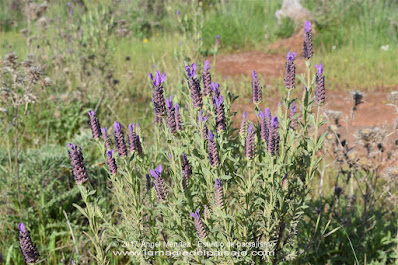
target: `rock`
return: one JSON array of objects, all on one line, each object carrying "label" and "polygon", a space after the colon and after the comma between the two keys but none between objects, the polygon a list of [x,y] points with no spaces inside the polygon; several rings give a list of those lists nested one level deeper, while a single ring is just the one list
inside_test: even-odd
[{"label": "rock", "polygon": [[311,13],[305,8],[300,4],[300,0],[283,0],[283,1],[281,9],[276,11],[275,15],[278,21],[278,24],[281,24],[282,20],[282,18],[286,17],[290,18],[293,22],[297,23],[301,23],[305,20],[311,18]]}]

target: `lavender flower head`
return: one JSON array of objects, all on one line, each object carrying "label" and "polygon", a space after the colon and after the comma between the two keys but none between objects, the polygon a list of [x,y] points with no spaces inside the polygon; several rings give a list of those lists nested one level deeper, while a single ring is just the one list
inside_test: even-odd
[{"label": "lavender flower head", "polygon": [[256,150],[255,141],[255,134],[252,123],[251,125],[250,123],[248,130],[248,133],[245,140],[245,156],[250,159],[253,159],[255,155]]},{"label": "lavender flower head", "polygon": [[256,72],[255,69],[252,73],[252,97],[253,103],[257,104],[261,102],[262,100],[262,88],[258,79],[258,77]]},{"label": "lavender flower head", "polygon": [[107,158],[107,162],[109,169],[109,170],[112,175],[116,175],[117,173],[117,165],[115,159],[111,156],[113,156],[113,149],[110,150],[106,152]]},{"label": "lavender flower head", "polygon": [[294,52],[289,51],[287,55],[286,69],[285,84],[285,88],[290,89],[296,88],[295,87],[295,76],[296,68],[294,62],[294,61],[296,57],[296,53]]},{"label": "lavender flower head", "polygon": [[101,128],[102,136],[106,149],[107,150],[113,149],[111,148],[112,142],[113,141],[109,138],[108,131],[107,127],[103,127],[105,128]]},{"label": "lavender flower head", "polygon": [[219,87],[221,86],[217,83],[211,82],[211,86],[213,98],[216,98],[220,96],[220,92]]},{"label": "lavender flower head", "polygon": [[184,190],[187,190],[188,186],[188,182],[190,178],[192,173],[192,169],[186,154],[184,153],[182,157],[182,185]]},{"label": "lavender flower head", "polygon": [[150,173],[155,179],[155,187],[157,196],[159,200],[165,200],[166,198],[166,194],[165,185],[163,180],[161,177],[162,170],[162,165],[157,165],[159,166],[155,169],[151,169],[150,172]]},{"label": "lavender flower head", "polygon": [[205,239],[207,236],[206,232],[204,228],[204,226],[202,222],[199,214],[199,210],[196,210],[195,213],[191,213],[190,216],[194,218],[196,230],[197,230],[197,233],[200,239]]},{"label": "lavender flower head", "polygon": [[190,68],[189,65],[185,66],[188,78],[188,84],[190,91],[192,102],[193,107],[196,108],[201,108],[202,106],[202,96],[201,92],[200,83],[198,79],[196,77],[196,65],[197,64],[193,63]]},{"label": "lavender flower head", "polygon": [[174,109],[175,107],[175,117],[176,127],[178,131],[182,131],[182,119],[178,103],[176,103]]},{"label": "lavender flower head", "polygon": [[175,109],[173,105],[172,98],[172,96],[170,96],[170,100],[166,98],[167,112],[167,126],[173,134],[177,132],[177,126],[176,122]]},{"label": "lavender flower head", "polygon": [[211,67],[210,68],[210,63],[206,60],[204,63],[204,67],[202,75],[203,84],[204,88],[204,92],[205,96],[210,96],[211,94],[211,76],[209,71]]},{"label": "lavender flower head", "polygon": [[166,105],[168,109],[172,109],[173,107],[172,96],[170,96],[169,100],[166,96]]},{"label": "lavender flower head", "polygon": [[217,47],[219,45],[220,37],[219,35],[216,35],[215,40],[215,46]]},{"label": "lavender flower head", "polygon": [[101,137],[101,131],[99,122],[97,117],[95,115],[97,114],[92,110],[88,112],[90,119],[90,125],[92,133],[94,139],[99,140]]},{"label": "lavender flower head", "polygon": [[215,189],[215,202],[216,206],[220,208],[224,208],[224,197],[222,184],[220,179],[216,179],[214,187]]},{"label": "lavender flower head", "polygon": [[311,26],[311,22],[309,21],[305,21],[304,24],[304,29],[303,48],[303,57],[308,60],[309,59],[312,57],[313,53],[312,39]]},{"label": "lavender flower head", "polygon": [[271,155],[275,155],[279,147],[279,139],[280,141],[279,132],[279,127],[278,118],[275,116],[273,116],[271,120],[269,135],[268,146],[268,151]]},{"label": "lavender flower head", "polygon": [[199,114],[198,119],[201,124],[202,129],[202,133],[203,139],[206,139],[208,135],[208,130],[206,122],[208,118],[207,116],[203,116],[203,110],[200,110]]},{"label": "lavender flower head", "polygon": [[20,249],[25,262],[28,264],[37,262],[37,261],[39,257],[40,256],[36,247],[33,243],[30,236],[30,232],[26,230],[25,224],[21,223],[20,223],[18,227],[19,227],[19,239]]},{"label": "lavender flower head", "polygon": [[268,144],[269,137],[270,123],[271,117],[271,113],[269,108],[266,108],[263,113],[261,110],[258,115],[260,119],[260,139]]},{"label": "lavender flower head", "polygon": [[316,69],[317,69],[316,78],[315,100],[316,104],[320,105],[324,103],[325,101],[325,76],[323,76],[323,63],[319,65],[315,65]]},{"label": "lavender flower head", "polygon": [[244,111],[242,115],[242,118],[240,128],[240,132],[239,132],[242,137],[245,137],[248,125],[248,115],[246,111]]},{"label": "lavender flower head", "polygon": [[158,70],[155,75],[155,79],[152,74],[153,73],[149,73],[149,78],[150,76],[153,86],[153,96],[152,101],[154,105],[155,121],[159,123],[161,121],[161,117],[165,115],[166,110],[165,109],[165,102],[163,93],[164,93],[163,85],[162,85],[166,80],[166,73],[163,73],[162,76]]},{"label": "lavender flower head", "polygon": [[127,155],[127,147],[125,142],[124,133],[123,135],[122,125],[116,121],[114,122],[115,136],[115,140],[116,146],[118,150],[118,153],[120,157],[126,157]]},{"label": "lavender flower head", "polygon": [[214,135],[211,130],[209,130],[208,135],[208,153],[210,165],[213,167],[215,167],[219,166],[219,157],[218,155],[216,142],[214,140]]},{"label": "lavender flower head", "polygon": [[70,157],[73,175],[75,180],[76,184],[80,185],[87,181],[88,177],[87,176],[87,172],[84,164],[84,160],[81,148],[74,144],[69,143],[68,145],[67,145],[70,150],[68,150],[69,157]]},{"label": "lavender flower head", "polygon": [[216,123],[216,127],[217,131],[222,131],[226,129],[225,117],[223,101],[223,96],[221,96],[213,98],[213,103],[215,115]]}]

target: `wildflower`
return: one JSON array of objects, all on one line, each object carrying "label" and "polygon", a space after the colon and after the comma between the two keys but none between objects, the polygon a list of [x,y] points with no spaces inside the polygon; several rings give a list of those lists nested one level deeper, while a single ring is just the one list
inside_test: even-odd
[{"label": "wildflower", "polygon": [[258,115],[260,119],[260,139],[268,144],[269,137],[270,123],[271,117],[271,113],[269,108],[266,108],[263,113],[261,110]]},{"label": "wildflower", "polygon": [[176,15],[179,16],[180,14],[180,10],[176,10]]},{"label": "wildflower", "polygon": [[182,131],[182,119],[178,103],[176,103],[174,109],[175,107],[175,119],[176,127],[178,131]]},{"label": "wildflower", "polygon": [[[137,134],[136,133],[134,124],[132,123],[133,124],[129,124],[128,129],[129,129],[128,140],[129,148],[129,152],[132,153],[132,152],[137,151],[137,141],[136,143],[137,137],[136,139]],[[137,125],[135,126],[138,126],[138,122]]]},{"label": "wildflower", "polygon": [[219,89],[220,85],[216,83],[212,82],[211,81],[211,86],[213,99],[216,98],[218,98],[220,95],[220,91]]},{"label": "wildflower", "polygon": [[207,116],[203,116],[203,110],[200,110],[198,119],[202,126],[202,135],[204,139],[207,139],[208,131],[208,130],[207,126],[205,122],[206,122],[208,118]]},{"label": "wildflower", "polygon": [[279,139],[280,141],[279,133],[278,128],[279,130],[278,118],[275,116],[273,116],[270,125],[268,145],[268,152],[272,155],[276,155],[274,154],[278,151],[279,145]]},{"label": "wildflower", "polygon": [[220,40],[219,42],[220,39],[220,36],[218,35],[216,35],[215,40],[215,46],[218,47],[219,45]]},{"label": "wildflower", "polygon": [[87,181],[87,174],[86,169],[84,163],[84,159],[82,153],[81,147],[77,147],[77,145],[68,143],[68,147],[71,149],[67,151],[71,160],[71,163],[73,174],[76,184],[80,185]]},{"label": "wildflower", "polygon": [[192,169],[186,154],[184,153],[182,157],[182,181],[183,189],[186,190],[187,190],[188,186],[188,182],[190,178],[192,173]]},{"label": "wildflower", "polygon": [[161,76],[159,71],[157,71],[154,80],[152,73],[149,73],[149,75],[153,84],[153,97],[152,101],[154,105],[155,119],[157,123],[161,121],[161,116],[165,116],[166,112],[165,101],[163,93],[164,93],[164,88],[162,84],[165,82],[166,78],[166,73],[163,73]]},{"label": "wildflower", "polygon": [[98,119],[95,115],[96,114],[93,110],[88,112],[90,119],[90,125],[93,137],[94,138],[98,140],[99,138],[100,140],[101,134],[100,125]]},{"label": "wildflower", "polygon": [[255,141],[255,134],[252,123],[251,125],[250,123],[248,130],[248,131],[245,142],[245,156],[249,158],[249,159],[253,159],[255,155],[256,150]]},{"label": "wildflower", "polygon": [[36,263],[39,257],[40,256],[36,247],[33,243],[30,236],[30,231],[27,231],[25,226],[22,222],[19,225],[19,239],[20,249],[25,262],[28,264],[32,263]]},{"label": "wildflower", "polygon": [[201,108],[202,106],[202,97],[201,92],[200,83],[196,76],[196,65],[197,64],[193,63],[190,68],[187,64],[185,67],[187,73],[188,79],[188,84],[190,91],[192,102],[194,108]]},{"label": "wildflower", "polygon": [[216,143],[214,139],[214,135],[211,130],[209,130],[207,140],[208,138],[208,151],[210,164],[212,167],[216,167],[219,166],[219,160]]},{"label": "wildflower", "polygon": [[252,73],[252,97],[253,103],[257,104],[261,102],[262,100],[262,88],[258,79],[256,71],[254,70]]},{"label": "wildflower", "polygon": [[109,137],[108,133],[107,132],[107,127],[103,127],[105,128],[101,128],[102,136],[106,149],[106,150],[110,150],[112,145],[112,141]]},{"label": "wildflower", "polygon": [[321,74],[323,74],[323,63],[319,65],[315,65],[316,69],[317,67],[316,80],[315,101],[319,106],[325,102],[325,77]]},{"label": "wildflower", "polygon": [[117,173],[117,165],[115,159],[112,157],[113,153],[113,149],[110,150],[106,152],[107,158],[107,165],[108,163],[109,170],[112,175],[116,175]]},{"label": "wildflower", "polygon": [[217,131],[222,131],[226,129],[225,119],[224,106],[223,102],[223,98],[224,97],[220,96],[217,98],[213,98],[213,102],[216,122],[216,127]]},{"label": "wildflower", "polygon": [[156,169],[152,169],[151,168],[150,173],[155,179],[155,183],[154,181],[157,196],[159,200],[165,200],[166,198],[166,191],[164,182],[162,178],[161,179],[162,167],[160,164]]},{"label": "wildflower", "polygon": [[248,126],[248,115],[246,111],[244,111],[242,117],[240,128],[240,133],[241,137],[245,137]]},{"label": "wildflower", "polygon": [[305,21],[304,26],[304,30],[303,49],[303,56],[305,59],[309,59],[311,58],[313,54],[312,39],[311,26],[311,22],[309,21]]},{"label": "wildflower", "polygon": [[115,121],[114,125],[115,133],[115,140],[116,146],[118,150],[118,153],[120,157],[126,157],[127,155],[127,149],[123,132],[121,124]]},{"label": "wildflower", "polygon": [[204,226],[199,215],[199,210],[195,210],[197,211],[195,213],[191,213],[190,216],[194,218],[196,230],[197,230],[197,233],[200,239],[205,239],[207,237],[206,232],[204,228]]},{"label": "wildflower", "polygon": [[288,181],[287,172],[282,180],[282,185],[281,183],[282,189],[283,191],[287,191],[288,189]]},{"label": "wildflower", "polygon": [[285,86],[286,89],[291,89],[295,88],[295,74],[296,68],[294,62],[294,61],[296,57],[296,53],[294,52],[289,51],[287,57],[286,67]]},{"label": "wildflower", "polygon": [[211,76],[209,70],[211,67],[210,68],[210,63],[206,60],[204,63],[204,67],[203,71],[202,76],[204,91],[204,95],[206,96],[210,96],[211,94]]},{"label": "wildflower", "polygon": [[167,99],[166,97],[167,115],[167,126],[170,130],[173,135],[176,131],[177,131],[175,115],[175,109],[173,105],[172,98],[172,96],[170,96],[170,99]]},{"label": "wildflower", "polygon": [[294,130],[296,129],[297,123],[297,118],[294,117],[297,111],[296,108],[296,103],[293,101],[290,106],[289,113],[289,119],[291,120],[290,123],[290,128]]},{"label": "wildflower", "polygon": [[136,146],[138,155],[141,156],[143,155],[143,151],[140,138],[139,135],[136,135]]},{"label": "wildflower", "polygon": [[215,203],[217,207],[222,208],[224,207],[224,197],[222,184],[220,179],[216,179],[214,187],[215,189]]}]

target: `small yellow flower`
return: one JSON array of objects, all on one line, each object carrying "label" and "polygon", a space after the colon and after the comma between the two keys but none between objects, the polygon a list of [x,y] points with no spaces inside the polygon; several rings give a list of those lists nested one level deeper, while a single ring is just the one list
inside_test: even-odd
[{"label": "small yellow flower", "polygon": [[159,33],[157,31],[156,36],[159,36]]},{"label": "small yellow flower", "polygon": [[147,43],[148,41],[148,39],[146,37],[143,41],[143,43]]}]

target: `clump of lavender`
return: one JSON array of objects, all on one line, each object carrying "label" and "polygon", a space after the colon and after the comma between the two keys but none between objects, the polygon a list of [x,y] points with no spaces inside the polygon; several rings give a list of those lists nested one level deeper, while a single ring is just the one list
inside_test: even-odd
[{"label": "clump of lavender", "polygon": [[323,76],[323,63],[319,65],[316,64],[315,67],[317,68],[316,79],[315,102],[319,105],[320,105],[325,102],[325,76]]},{"label": "clump of lavender", "polygon": [[215,189],[215,202],[216,206],[222,209],[223,207],[224,209],[224,197],[222,184],[220,179],[216,179],[214,187]]},{"label": "clump of lavender", "polygon": [[245,156],[250,159],[253,159],[255,155],[256,150],[255,141],[255,132],[251,123],[249,126],[247,135],[245,141]]},{"label": "clump of lavender", "polygon": [[115,140],[116,146],[118,150],[118,153],[120,157],[126,157],[127,155],[127,147],[125,141],[124,135],[121,124],[115,121],[114,125],[115,133]]},{"label": "clump of lavender", "polygon": [[303,57],[308,60],[309,59],[312,57],[313,53],[312,39],[311,26],[311,22],[309,21],[305,21],[304,26],[304,30],[303,49]]},{"label": "clump of lavender", "polygon": [[209,70],[211,67],[210,68],[210,63],[206,60],[204,63],[204,67],[203,71],[202,76],[204,91],[204,95],[206,96],[210,96],[211,94],[211,76]]},{"label": "clump of lavender", "polygon": [[192,102],[194,108],[201,108],[202,106],[202,96],[201,92],[200,83],[196,76],[196,65],[197,64],[193,63],[190,68],[189,65],[185,66],[188,78],[188,84],[190,91]]},{"label": "clump of lavender", "polygon": [[113,157],[113,149],[106,151],[107,158],[107,162],[109,169],[109,170],[112,175],[116,175],[117,173],[117,165],[115,159]]},{"label": "clump of lavender", "polygon": [[245,137],[247,131],[248,125],[248,115],[246,111],[244,111],[242,117],[240,128],[239,135],[240,133],[241,137]]},{"label": "clump of lavender", "polygon": [[215,115],[216,124],[216,128],[218,132],[220,131],[224,131],[226,128],[225,117],[223,100],[223,96],[219,96],[217,99],[217,97],[213,98],[213,102]]},{"label": "clump of lavender", "polygon": [[188,182],[191,176],[192,172],[192,168],[190,164],[186,154],[184,153],[182,157],[182,181],[183,189],[186,190],[187,190],[188,186]]},{"label": "clump of lavender", "polygon": [[163,96],[164,91],[163,82],[165,82],[166,78],[166,73],[163,73],[161,76],[159,71],[157,71],[155,75],[155,80],[151,72],[149,75],[153,84],[153,96],[152,101],[154,105],[155,119],[157,123],[161,121],[161,117],[165,116],[166,112],[165,102],[164,95]]},{"label": "clump of lavender", "polygon": [[178,131],[182,131],[182,119],[178,103],[176,103],[175,106],[175,119],[176,127]]},{"label": "clump of lavender", "polygon": [[177,131],[176,119],[175,114],[175,107],[173,106],[172,97],[171,95],[170,98],[171,99],[166,98],[167,114],[167,126],[170,130],[172,134],[176,133]]},{"label": "clump of lavender", "polygon": [[256,72],[255,69],[252,73],[252,97],[253,103],[257,104],[261,102],[262,100],[262,88],[258,79],[258,77]]},{"label": "clump of lavender", "polygon": [[294,117],[297,111],[296,108],[296,103],[293,101],[290,106],[289,111],[289,119],[291,120],[290,123],[290,128],[294,130],[296,129],[297,123],[297,118]]},{"label": "clump of lavender", "polygon": [[107,130],[107,127],[103,127],[105,128],[101,128],[102,136],[105,146],[106,150],[110,150],[112,149],[111,145],[112,147],[112,141],[109,137]]},{"label": "clump of lavender", "polygon": [[290,89],[294,89],[295,87],[295,78],[296,68],[294,62],[294,61],[296,57],[297,56],[295,52],[293,52],[289,51],[287,55],[286,69],[285,84],[285,88]]},{"label": "clump of lavender", "polygon": [[211,130],[209,130],[207,140],[208,138],[208,151],[210,164],[212,167],[216,167],[219,166],[219,158],[217,150],[217,145],[214,138],[214,135]]},{"label": "clump of lavender", "polygon": [[98,140],[101,138],[101,131],[99,121],[97,117],[95,116],[96,114],[93,110],[88,112],[90,120],[90,125],[93,137],[94,138]]},{"label": "clump of lavender", "polygon": [[162,178],[161,177],[162,169],[162,165],[159,165],[156,169],[152,169],[151,168],[150,173],[155,179],[154,183],[156,191],[157,196],[159,200],[166,200],[166,191],[164,182]]},{"label": "clump of lavender", "polygon": [[204,226],[202,222],[199,214],[199,210],[195,210],[197,211],[195,213],[191,213],[190,216],[194,218],[196,230],[197,230],[197,233],[200,239],[205,239],[207,236],[206,232],[204,228]]},{"label": "clump of lavender", "polygon": [[[137,136],[135,128],[135,126],[132,122],[132,124],[129,124],[128,129],[129,129],[128,140],[129,148],[129,152],[132,153],[135,151],[137,151]],[[137,128],[138,124],[138,122],[136,125]]]},{"label": "clump of lavender", "polygon": [[272,155],[276,155],[274,154],[278,151],[279,145],[279,139],[280,141],[279,132],[279,127],[278,118],[275,116],[273,116],[270,125],[268,145],[268,152]]},{"label": "clump of lavender", "polygon": [[203,116],[203,110],[200,110],[198,119],[202,126],[202,131],[203,139],[207,139],[208,132],[208,128],[207,127],[206,122],[208,118],[207,116]]},{"label": "clump of lavender", "polygon": [[27,231],[25,226],[22,222],[19,225],[19,239],[20,249],[22,253],[24,260],[27,264],[36,263],[39,257],[40,256],[36,247],[33,243],[30,236],[30,231]]},{"label": "clump of lavender", "polygon": [[78,147],[77,145],[69,143],[68,146],[71,149],[68,152],[71,162],[71,163],[73,174],[76,184],[80,185],[87,181],[88,177],[87,176],[87,172],[84,163],[84,159],[82,153],[81,147]]}]

